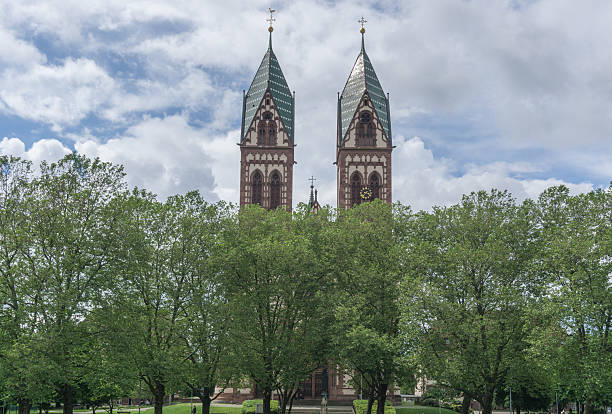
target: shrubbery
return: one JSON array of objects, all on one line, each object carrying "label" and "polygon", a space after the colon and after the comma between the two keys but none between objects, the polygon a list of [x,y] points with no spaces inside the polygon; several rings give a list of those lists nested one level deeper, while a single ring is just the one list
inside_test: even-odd
[{"label": "shrubbery", "polygon": [[[367,412],[368,400],[354,400],[353,403],[354,414],[364,414]],[[390,401],[386,400],[384,414],[396,414],[396,410],[392,405]],[[375,401],[372,407],[372,413],[375,413],[377,409],[377,402]]]},{"label": "shrubbery", "polygon": [[[442,400],[440,404],[441,407],[444,408],[455,411],[460,413],[462,406],[462,402],[459,400],[448,401]],[[419,404],[424,406],[439,407],[439,400],[435,398],[428,397],[419,401]]]},{"label": "shrubbery", "polygon": [[[255,399],[253,400],[245,400],[242,405],[242,414],[253,414],[256,412],[256,408],[257,404],[263,404],[263,399]],[[279,402],[276,400],[270,400],[270,412],[274,414],[278,414],[279,410]],[[393,412],[389,414],[394,414]]]}]

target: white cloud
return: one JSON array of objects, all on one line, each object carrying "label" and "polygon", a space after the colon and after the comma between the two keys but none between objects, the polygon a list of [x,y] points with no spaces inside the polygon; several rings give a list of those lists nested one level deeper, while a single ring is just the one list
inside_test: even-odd
[{"label": "white cloud", "polygon": [[18,138],[10,138],[4,137],[0,143],[0,154],[7,154],[12,155],[31,161],[34,166],[38,166],[41,162],[45,160],[53,162],[58,160],[71,152],[68,148],[64,146],[61,142],[56,139],[44,139],[37,141],[26,151],[25,144]]},{"label": "white cloud", "polygon": [[[309,191],[307,178],[315,174],[322,202],[336,204],[335,143],[336,91],[341,90],[359,50],[358,18],[364,13],[367,19],[366,47],[384,89],[391,93],[391,113],[397,147],[394,153],[394,198],[425,208],[430,204],[456,202],[461,193],[489,187],[510,188],[517,197],[533,196],[545,185],[562,183],[550,171],[572,170],[563,178],[578,182],[601,180],[607,183],[611,177],[612,113],[608,108],[612,92],[612,3],[604,0],[548,0],[509,2],[443,0],[431,3],[416,0],[373,2],[299,0],[279,3],[273,46],[291,88],[297,92],[294,201],[307,201]],[[134,181],[162,194],[192,185],[218,197],[237,201],[239,160],[236,144],[241,111],[241,89],[247,88],[267,47],[266,2],[229,0],[223,2],[186,0],[179,3],[162,0],[127,2],[120,0],[34,0],[26,4],[9,2],[0,18],[0,43],[6,39],[7,52],[0,51],[0,111],[54,125],[61,139],[71,139],[93,154],[103,154],[111,160],[125,163]],[[428,125],[413,126],[423,113],[440,125],[454,125],[446,120],[461,119],[476,132],[448,130],[433,125],[430,135],[420,134]],[[105,132],[120,126],[128,131],[105,143],[96,139],[97,125],[88,125],[88,116],[101,118]],[[517,162],[517,152],[542,154],[545,163]],[[424,146],[435,140],[436,147],[454,148],[442,159]],[[455,143],[453,134],[470,135],[463,143]],[[576,184],[575,189],[587,189],[591,184]],[[403,139],[417,134],[423,139]],[[176,117],[158,115],[180,112]]]},{"label": "white cloud", "polygon": [[554,185],[567,185],[573,193],[590,191],[594,186],[590,183],[580,183],[576,184],[553,178],[541,179],[519,178],[516,174],[533,172],[541,169],[536,165],[522,162],[518,163],[497,162],[484,165],[469,165],[466,172],[460,175],[456,171],[455,166],[452,161],[443,159],[436,159],[432,151],[426,148],[423,141],[418,136],[408,140],[398,137],[395,142],[397,147],[393,155],[394,168],[393,185],[394,199],[410,205],[417,210],[430,208],[434,205],[447,205],[457,203],[463,194],[481,190],[489,191],[494,188],[502,190],[509,190],[517,199],[536,198],[545,189]]},{"label": "white cloud", "polygon": [[113,95],[115,91],[115,83],[111,77],[93,61],[88,59],[74,59],[68,58],[60,65],[37,65],[24,72],[16,68],[5,70],[0,81],[0,97],[10,112],[23,118],[50,123],[57,127],[64,125],[75,125],[92,111],[105,104],[109,96]]}]

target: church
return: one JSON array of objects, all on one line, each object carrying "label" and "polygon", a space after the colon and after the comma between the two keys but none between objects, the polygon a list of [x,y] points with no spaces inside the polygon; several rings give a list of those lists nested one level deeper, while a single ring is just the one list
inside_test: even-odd
[{"label": "church", "polygon": [[[295,95],[291,91],[272,47],[273,18],[271,9],[268,48],[249,88],[243,95],[240,143],[240,206],[258,204],[267,209],[283,208],[291,211],[293,198],[293,177],[295,138]],[[392,149],[389,98],[384,92],[365,49],[365,20],[361,17],[361,48],[342,91],[338,93],[336,134],[337,206],[346,209],[362,202],[378,199],[392,203],[391,161]],[[300,384],[299,395],[306,400],[316,400],[325,395],[331,401],[350,401],[359,397],[358,392],[349,385],[349,376],[337,371],[335,366],[331,365],[316,370]],[[257,390],[229,388],[218,399],[222,401],[240,402],[257,396]],[[319,203],[311,191],[310,205],[316,209]]]},{"label": "church", "polygon": [[[243,95],[241,132],[240,137],[240,206],[258,204],[267,209],[284,208],[291,211],[292,205],[293,174],[295,139],[295,94],[291,92],[280,65],[272,47],[273,18],[270,17],[268,48],[249,88]],[[336,135],[337,207],[347,209],[356,204],[377,198],[388,203],[392,203],[392,185],[391,156],[392,150],[389,96],[385,94],[365,49],[365,19],[361,18],[361,48],[342,92],[338,94]]]}]

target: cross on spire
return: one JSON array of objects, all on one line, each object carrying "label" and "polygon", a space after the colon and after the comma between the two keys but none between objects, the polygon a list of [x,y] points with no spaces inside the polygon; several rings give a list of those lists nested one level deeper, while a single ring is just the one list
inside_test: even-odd
[{"label": "cross on spire", "polygon": [[365,31],[365,23],[368,21],[362,16],[360,20],[357,21],[361,24],[361,33],[364,33]]},{"label": "cross on spire", "polygon": [[273,14],[277,11],[274,9],[269,8],[270,17],[267,19],[266,20],[269,24],[269,31],[271,32],[273,29],[273,21],[274,23],[276,19],[273,16]]},{"label": "cross on spire", "polygon": [[307,180],[311,181],[311,188],[315,187],[314,186],[314,181],[316,181],[316,177],[315,179],[314,176],[310,176],[312,177]]}]

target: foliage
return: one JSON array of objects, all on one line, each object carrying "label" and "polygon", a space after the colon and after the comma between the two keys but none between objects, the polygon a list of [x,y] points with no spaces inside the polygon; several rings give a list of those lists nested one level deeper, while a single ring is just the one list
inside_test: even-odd
[{"label": "foliage", "polygon": [[295,394],[295,384],[324,362],[328,355],[326,330],[329,314],[327,305],[325,267],[319,258],[323,246],[316,245],[314,229],[320,229],[327,221],[323,210],[317,215],[310,214],[304,206],[293,214],[280,209],[268,212],[257,206],[242,208],[229,230],[225,233],[223,261],[226,265],[223,274],[233,319],[232,328],[233,347],[239,358],[240,367],[263,392],[264,412],[269,414],[269,403],[272,391],[277,390],[281,397],[282,413]]},{"label": "foliage", "polygon": [[612,353],[609,337],[612,314],[611,276],[612,269],[612,187],[572,196],[564,186],[547,189],[536,201],[515,202],[508,192],[471,193],[458,204],[413,214],[407,207],[374,201],[337,213],[324,208],[315,214],[302,204],[292,213],[282,210],[266,211],[255,205],[237,210],[223,203],[208,204],[197,191],[160,200],[143,189],[126,192],[122,167],[72,154],[55,163],[42,163],[37,170],[19,158],[0,156],[0,399],[16,401],[22,414],[28,413],[31,403],[60,401],[69,414],[76,398],[96,406],[125,395],[135,396],[140,382],[158,402],[156,413],[161,414],[163,397],[178,390],[200,397],[206,414],[217,387],[253,385],[264,394],[264,410],[270,413],[270,396],[275,391],[280,399],[276,411],[289,412],[298,383],[317,368],[336,363],[353,377],[352,384],[365,384],[366,411],[379,406],[382,414],[389,387],[414,388],[416,374],[436,382],[445,406],[458,410],[457,394],[465,396],[463,410],[467,414],[471,399],[478,399],[489,413],[494,401],[507,406],[510,386],[515,410],[547,408],[558,389],[560,400],[582,401],[588,414],[597,406],[610,405]]},{"label": "foliage", "polygon": [[[256,411],[256,406],[259,404],[263,404],[263,399],[254,399],[252,400],[245,400],[242,405],[241,412],[243,414],[254,414]],[[271,400],[270,405],[270,413],[278,414],[279,410],[279,404],[278,400]]]},{"label": "foliage", "polygon": [[603,189],[570,197],[568,188],[563,186],[550,188],[541,195],[538,201],[538,210],[542,228],[541,258],[538,269],[548,277],[546,288],[548,293],[546,305],[546,336],[535,342],[542,352],[541,356],[548,362],[548,371],[554,379],[555,385],[561,392],[561,397],[585,402],[587,414],[592,412],[594,404],[609,405],[612,386],[612,345],[609,339],[609,334],[612,317],[612,287],[610,277],[612,269],[612,185],[607,189]]},{"label": "foliage", "polygon": [[[355,414],[366,414],[368,407],[368,400],[353,400],[352,404]],[[384,409],[384,414],[396,414],[396,410],[389,401],[386,401]],[[377,410],[377,402],[373,402],[372,410]]]},{"label": "foliage", "polygon": [[492,191],[491,193],[480,192],[465,196],[460,204],[445,208],[435,208],[432,213],[422,213],[414,224],[408,270],[413,284],[406,283],[405,320],[408,340],[416,344],[420,364],[427,378],[435,378],[441,385],[461,392],[480,401],[484,412],[490,414],[494,396],[501,382],[520,361],[520,357],[528,347],[526,336],[535,326],[528,321],[529,312],[539,282],[530,270],[530,264],[535,252],[535,225],[530,203],[518,207],[507,192]]},{"label": "foliage", "polygon": [[334,331],[335,359],[351,374],[361,379],[366,386],[366,393],[369,397],[371,410],[373,400],[378,399],[379,414],[383,411],[388,388],[402,378],[407,376],[410,366],[403,348],[404,343],[399,331],[401,265],[404,248],[403,238],[410,213],[398,206],[394,208],[378,200],[351,209],[340,216],[335,226],[334,263],[333,271],[337,279]]}]

